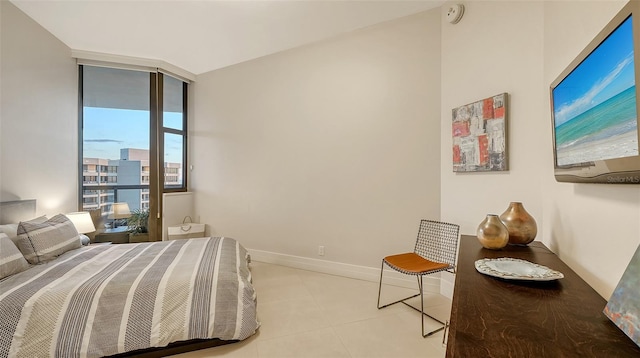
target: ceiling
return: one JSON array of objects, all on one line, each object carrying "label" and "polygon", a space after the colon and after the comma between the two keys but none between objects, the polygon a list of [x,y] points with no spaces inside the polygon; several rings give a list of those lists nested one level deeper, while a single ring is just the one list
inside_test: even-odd
[{"label": "ceiling", "polygon": [[441,6],[445,1],[428,0],[412,1],[319,1],[309,0],[287,1],[244,1],[236,0],[222,1],[202,0],[198,1],[158,0],[10,0],[20,9],[72,49],[159,60],[181,68],[195,74],[199,74],[331,37],[368,26]]}]

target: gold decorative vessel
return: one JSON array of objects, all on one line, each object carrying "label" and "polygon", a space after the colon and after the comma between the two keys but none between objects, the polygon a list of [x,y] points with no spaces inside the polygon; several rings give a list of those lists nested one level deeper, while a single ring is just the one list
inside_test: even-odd
[{"label": "gold decorative vessel", "polygon": [[521,202],[511,202],[509,206],[504,213],[500,215],[500,218],[509,231],[509,244],[522,245],[526,245],[533,241],[537,234],[537,225],[535,220],[524,208]]},{"label": "gold decorative vessel", "polygon": [[509,241],[509,231],[497,215],[493,214],[488,214],[486,218],[481,222],[477,229],[477,237],[479,241],[484,248],[497,250],[506,246]]}]

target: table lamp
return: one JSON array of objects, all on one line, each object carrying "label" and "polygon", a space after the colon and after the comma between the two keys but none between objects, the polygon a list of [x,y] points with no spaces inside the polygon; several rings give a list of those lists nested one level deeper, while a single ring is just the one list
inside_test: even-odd
[{"label": "table lamp", "polygon": [[128,203],[124,202],[120,202],[112,204],[112,210],[108,217],[109,219],[113,219],[114,221],[114,228],[117,227],[117,220],[122,219],[128,218],[131,216],[131,212],[129,208]]},{"label": "table lamp", "polygon": [[96,231],[95,227],[92,220],[89,212],[74,212],[66,214],[66,215],[69,220],[73,223],[80,236],[81,241],[83,245],[89,244],[89,238],[84,234]]}]

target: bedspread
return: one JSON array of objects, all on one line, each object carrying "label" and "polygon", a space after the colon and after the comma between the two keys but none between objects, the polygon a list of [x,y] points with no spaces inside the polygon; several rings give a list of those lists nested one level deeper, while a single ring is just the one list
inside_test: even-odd
[{"label": "bedspread", "polygon": [[92,245],[67,252],[49,263],[35,266],[0,282],[0,357],[92,357],[109,355],[152,347],[163,347],[172,342],[196,339],[218,338],[224,340],[242,340],[254,334],[259,325],[256,316],[256,298],[246,260],[246,250],[232,238],[200,238],[195,239],[120,245]]}]

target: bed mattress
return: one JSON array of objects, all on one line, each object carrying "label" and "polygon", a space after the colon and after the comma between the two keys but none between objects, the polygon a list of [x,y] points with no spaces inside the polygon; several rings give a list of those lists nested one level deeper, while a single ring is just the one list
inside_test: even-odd
[{"label": "bed mattress", "polygon": [[215,237],[147,243],[118,245],[92,245],[67,252],[51,262],[36,266],[0,281],[0,357],[94,357],[110,355],[154,347],[163,347],[173,342],[202,339],[242,340],[254,334],[259,326],[256,315],[256,295],[251,283],[251,277],[247,262],[247,252],[235,239]]}]

